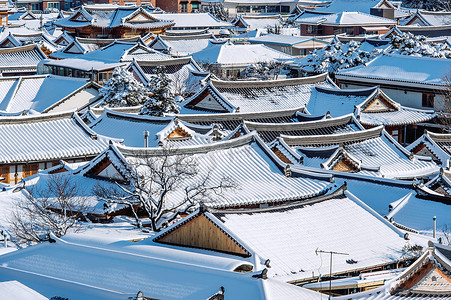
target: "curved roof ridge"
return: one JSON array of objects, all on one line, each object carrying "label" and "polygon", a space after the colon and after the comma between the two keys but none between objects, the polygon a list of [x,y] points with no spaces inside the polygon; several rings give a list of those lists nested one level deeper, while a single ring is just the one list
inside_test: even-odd
[{"label": "curved roof ridge", "polygon": [[145,115],[140,115],[128,113],[126,112],[116,111],[110,110],[112,109],[105,108],[103,111],[102,115],[96,119],[93,123],[89,124],[90,129],[107,118],[116,119],[123,119],[131,121],[140,122],[138,121],[151,122],[165,123],[169,124],[174,118],[175,117],[160,117]]},{"label": "curved roof ridge", "polygon": [[[186,56],[188,57],[172,58],[152,61],[144,60],[137,60],[135,61],[139,64],[137,65],[152,66],[158,66],[162,65],[164,66],[168,65],[181,64],[187,64],[191,62],[192,61],[192,57],[190,56]],[[163,54],[151,48],[149,48],[157,54]]]},{"label": "curved roof ridge", "polygon": [[352,120],[352,114],[348,114],[340,117],[321,120],[309,121],[304,122],[284,123],[263,123],[247,121],[244,121],[244,123],[250,130],[265,131],[284,131],[291,130],[289,131],[297,130],[301,129],[302,130],[314,129],[347,124]]},{"label": "curved roof ridge", "polygon": [[48,113],[36,115],[19,116],[3,117],[0,118],[0,125],[26,124],[40,122],[52,121],[56,120],[65,119],[71,119],[75,113],[75,109],[70,111],[52,113]]},{"label": "curved roof ridge", "polygon": [[303,111],[303,107],[298,108],[283,110],[274,111],[252,112],[244,112],[228,113],[206,114],[182,114],[178,115],[179,119],[187,122],[210,121],[212,122],[217,121],[238,120],[253,119],[258,119],[271,118],[290,115],[290,116],[298,112]]},{"label": "curved roof ridge", "polygon": [[316,90],[324,93],[333,94],[337,94],[342,95],[340,94],[353,95],[366,95],[370,96],[373,92],[379,88],[376,86],[366,88],[354,89],[347,89],[335,88],[316,86],[318,87],[315,87]]},{"label": "curved roof ridge", "polygon": [[275,206],[271,206],[263,208],[253,208],[231,209],[218,209],[209,207],[205,207],[207,211],[213,214],[217,213],[218,214],[224,214],[255,213],[272,211],[276,211],[285,210],[291,208],[303,207],[303,206],[312,204],[332,199],[338,196],[343,196],[346,189],[347,191],[347,184],[345,183],[334,191],[329,194],[316,196],[302,200],[290,203],[283,204]]},{"label": "curved roof ridge", "polygon": [[346,143],[351,142],[356,142],[374,138],[379,137],[383,134],[384,127],[381,125],[374,128],[366,130],[346,133],[327,135],[303,136],[295,136],[281,135],[281,139],[282,137],[288,145],[296,146],[301,145],[305,146],[310,145],[330,145]]},{"label": "curved roof ridge", "polygon": [[451,142],[451,134],[441,133],[436,133],[426,130],[425,129],[425,134],[430,137],[430,138],[436,142]]},{"label": "curved roof ridge", "polygon": [[321,74],[307,77],[284,79],[273,80],[257,81],[227,81],[217,80],[211,79],[211,83],[217,88],[235,88],[233,89],[242,88],[257,88],[285,86],[306,84],[317,83],[328,79],[328,73],[323,73]]},{"label": "curved roof ridge", "polygon": [[[204,153],[217,150],[228,149],[238,147],[249,144],[257,140],[257,135],[254,131],[244,136],[238,137],[234,139],[226,141],[219,141],[214,143],[198,145],[184,146],[172,149],[170,149],[172,155],[185,155],[183,154],[192,155],[198,153]],[[150,156],[157,156],[162,155],[164,148],[152,148],[132,147],[116,144],[117,149],[125,156],[139,156],[143,155]]]}]

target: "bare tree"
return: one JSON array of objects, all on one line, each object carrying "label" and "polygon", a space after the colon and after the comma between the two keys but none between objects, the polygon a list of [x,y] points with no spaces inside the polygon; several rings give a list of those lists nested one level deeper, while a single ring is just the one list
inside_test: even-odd
[{"label": "bare tree", "polygon": [[77,183],[73,181],[71,177],[59,174],[49,175],[47,183],[43,186],[39,187],[34,186],[26,187],[24,193],[26,197],[18,201],[16,208],[13,212],[10,220],[12,236],[18,243],[29,242],[39,242],[49,240],[49,234],[52,233],[59,238],[64,235],[69,231],[78,231],[80,227],[80,222],[91,209],[88,203],[88,198],[83,195]]},{"label": "bare tree", "polygon": [[236,188],[236,184],[230,178],[226,176],[213,180],[210,171],[201,174],[198,163],[194,157],[178,153],[178,149],[162,148],[157,156],[146,153],[129,160],[128,180],[127,185],[116,181],[116,189],[99,185],[95,188],[94,192],[99,198],[108,202],[126,205],[131,208],[138,227],[142,226],[135,207],[140,208],[150,220],[152,231],[159,231],[163,225],[175,219],[180,215],[192,212],[202,202],[208,202],[218,197],[222,197],[224,190]]},{"label": "bare tree", "polygon": [[445,84],[445,90],[437,90],[437,94],[443,96],[443,103],[434,103],[434,108],[437,113],[437,120],[439,124],[443,125],[443,132],[448,133],[451,131],[451,73],[448,74],[441,77]]}]

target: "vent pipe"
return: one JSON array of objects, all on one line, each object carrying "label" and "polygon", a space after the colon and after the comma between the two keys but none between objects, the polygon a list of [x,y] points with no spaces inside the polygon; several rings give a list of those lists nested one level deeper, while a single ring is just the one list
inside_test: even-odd
[{"label": "vent pipe", "polygon": [[144,147],[148,148],[146,147],[148,147],[148,143],[149,133],[150,135],[149,131],[145,130],[143,133],[144,139]]},{"label": "vent pipe", "polygon": [[434,216],[433,219],[433,238],[436,238],[436,216]]}]

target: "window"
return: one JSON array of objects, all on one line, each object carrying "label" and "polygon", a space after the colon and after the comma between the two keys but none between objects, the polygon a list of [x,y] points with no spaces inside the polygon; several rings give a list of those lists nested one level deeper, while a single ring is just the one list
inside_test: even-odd
[{"label": "window", "polygon": [[200,7],[200,3],[198,2],[192,2],[191,5],[192,10],[195,11],[197,10],[198,11]]},{"label": "window", "polygon": [[399,141],[399,130],[392,130],[391,135],[396,141]]},{"label": "window", "polygon": [[285,53],[290,54],[290,48],[288,47],[282,46],[281,49],[282,52]]},{"label": "window", "polygon": [[182,14],[183,13],[189,12],[188,11],[188,3],[186,2],[181,2],[180,5]]},{"label": "window", "polygon": [[434,99],[435,95],[433,94],[423,93],[422,96],[422,106],[425,107],[434,107]]},{"label": "window", "polygon": [[309,34],[318,35],[322,35],[323,29],[323,27],[322,26],[308,25],[307,26],[307,33]]},{"label": "window", "polygon": [[237,12],[240,13],[246,13],[250,12],[250,6],[237,6]]},{"label": "window", "polygon": [[264,13],[265,11],[265,6],[252,6],[252,12],[255,13]]},{"label": "window", "polygon": [[48,8],[52,8],[59,9],[60,7],[60,3],[58,2],[48,2]]}]

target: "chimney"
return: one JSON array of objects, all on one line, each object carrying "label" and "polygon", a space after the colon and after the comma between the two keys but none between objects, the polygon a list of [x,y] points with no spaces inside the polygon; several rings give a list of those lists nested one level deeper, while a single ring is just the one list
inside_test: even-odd
[{"label": "chimney", "polygon": [[436,238],[436,216],[434,216],[433,219],[433,238]]},{"label": "chimney", "polygon": [[144,147],[146,147],[147,149],[148,145],[148,138],[150,133],[148,133],[150,132],[146,130],[143,132],[144,140]]}]

